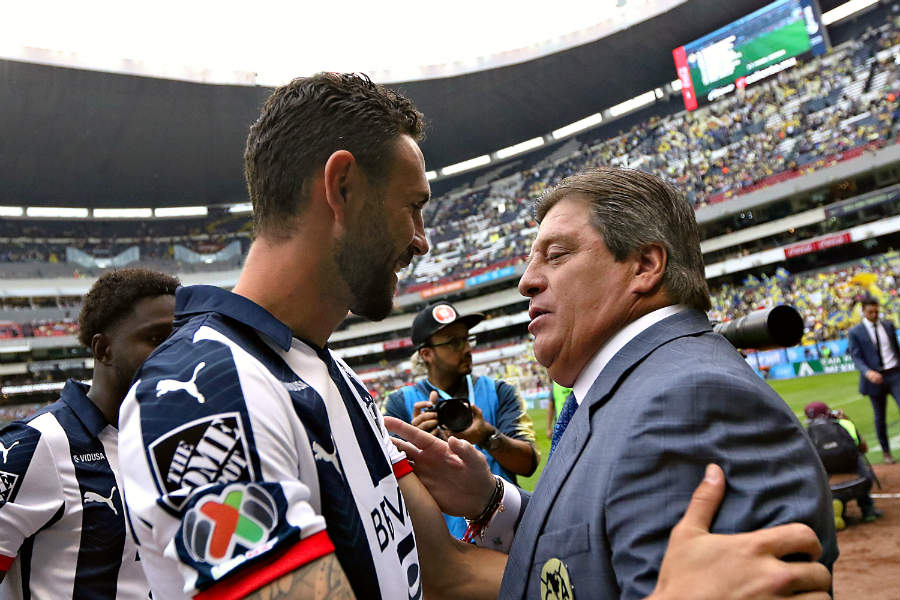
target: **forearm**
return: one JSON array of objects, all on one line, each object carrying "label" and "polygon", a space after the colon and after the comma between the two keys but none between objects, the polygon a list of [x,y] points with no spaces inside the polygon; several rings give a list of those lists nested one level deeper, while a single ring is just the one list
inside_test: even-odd
[{"label": "forearm", "polygon": [[535,470],[539,462],[539,455],[533,444],[527,441],[516,439],[500,433],[491,449],[485,448],[489,453],[503,468],[512,473],[519,475],[530,476]]},{"label": "forearm", "polygon": [[[433,597],[437,598],[482,600],[495,600],[499,595],[501,582],[508,556],[502,553],[456,540],[454,540],[451,562],[457,566],[458,571],[454,573],[447,571],[453,581],[448,581],[448,586],[436,592]],[[430,599],[432,595],[425,594]]]},{"label": "forearm", "polygon": [[275,600],[280,599],[307,598],[311,600],[351,600],[355,598],[348,580],[335,555],[332,553],[315,560],[257,590],[245,598],[249,600]]},{"label": "forearm", "polygon": [[422,484],[413,473],[400,478],[400,485],[415,531],[425,598],[497,598],[507,556],[501,553],[463,543],[451,537],[439,508]]}]

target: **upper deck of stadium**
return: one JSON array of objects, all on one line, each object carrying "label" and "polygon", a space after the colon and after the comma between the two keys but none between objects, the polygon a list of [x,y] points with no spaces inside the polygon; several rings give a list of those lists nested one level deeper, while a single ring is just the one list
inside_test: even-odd
[{"label": "upper deck of stadium", "polygon": [[[136,62],[119,65],[119,72],[55,66],[81,63],[65,53],[29,51],[12,60],[0,60],[0,95],[2,138],[0,169],[0,205],[105,208],[219,205],[246,201],[242,170],[242,148],[248,127],[271,88],[251,78],[243,84],[213,84],[121,72],[130,64],[140,73]],[[538,137],[546,136],[567,125],[663,87],[674,79],[671,50],[766,4],[755,0],[630,1],[607,4],[609,17],[599,24],[581,23],[570,34],[477,61],[482,68],[473,71],[472,61],[420,69],[420,79],[390,83],[413,99],[430,120],[428,135],[422,146],[428,169],[437,170]],[[833,44],[855,37],[865,24],[855,22],[831,26]],[[821,0],[823,12],[842,4],[841,0]],[[500,32],[508,25],[501,20],[494,25]]]}]

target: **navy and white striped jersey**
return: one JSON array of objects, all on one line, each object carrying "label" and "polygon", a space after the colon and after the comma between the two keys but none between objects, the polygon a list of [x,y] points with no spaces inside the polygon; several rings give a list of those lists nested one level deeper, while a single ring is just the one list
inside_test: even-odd
[{"label": "navy and white striped jersey", "polygon": [[130,466],[125,475],[125,494],[143,565],[155,597],[170,599],[191,597],[225,599],[242,596],[326,554],[334,552],[358,598],[421,598],[422,589],[412,524],[396,479],[410,472],[409,462],[390,442],[379,411],[357,376],[329,351],[293,337],[290,329],[252,301],[212,286],[179,287],[176,294],[175,331],[142,365],[120,415],[122,460]]},{"label": "navy and white striped jersey", "polygon": [[64,388],[60,399],[26,420],[12,423],[0,432],[0,568],[7,573],[0,587],[0,598],[107,599],[148,599],[149,590],[123,510],[115,428],[109,425],[100,411],[86,395],[87,386],[70,379]]}]

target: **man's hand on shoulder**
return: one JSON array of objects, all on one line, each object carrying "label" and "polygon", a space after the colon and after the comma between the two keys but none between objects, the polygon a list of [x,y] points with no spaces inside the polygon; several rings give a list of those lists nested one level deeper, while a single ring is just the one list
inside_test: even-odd
[{"label": "man's hand on shoulder", "polygon": [[825,566],[816,562],[785,562],[780,558],[788,555],[805,554],[812,560],[817,559],[822,549],[814,532],[805,525],[794,523],[748,533],[728,535],[710,534],[709,527],[724,495],[724,475],[717,465],[709,465],[704,479],[695,491],[684,516],[672,531],[654,593],[646,600],[664,600],[686,598],[698,600],[765,600],[788,597],[812,600],[827,600],[832,577]]}]

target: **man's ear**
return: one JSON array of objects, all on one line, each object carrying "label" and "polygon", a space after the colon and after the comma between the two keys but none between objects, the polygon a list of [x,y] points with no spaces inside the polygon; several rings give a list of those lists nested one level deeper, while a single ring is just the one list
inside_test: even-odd
[{"label": "man's ear", "polygon": [[345,150],[338,150],[329,157],[325,164],[323,180],[325,199],[333,215],[335,223],[344,228],[349,217],[358,210],[357,204],[361,175],[358,165],[353,154]]},{"label": "man's ear", "polygon": [[419,356],[424,363],[429,364],[431,359],[433,356],[434,349],[426,346],[421,348],[418,352],[419,352]]},{"label": "man's ear", "polygon": [[653,294],[661,284],[667,263],[667,249],[660,243],[651,243],[640,248],[636,254],[636,268],[632,285],[634,291],[641,294]]},{"label": "man's ear", "polygon": [[95,361],[108,366],[111,362],[112,358],[110,344],[110,339],[105,333],[95,333],[91,340],[91,350]]}]

